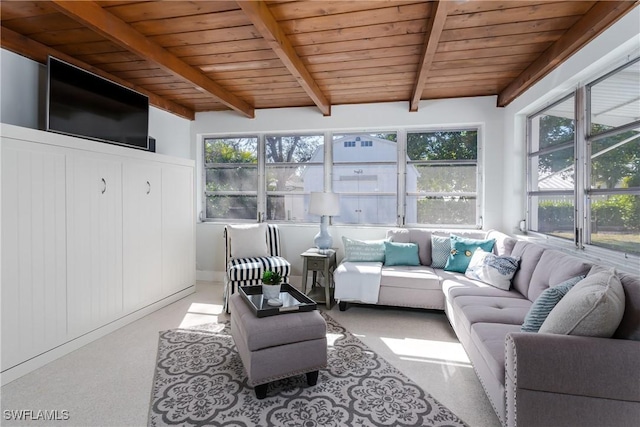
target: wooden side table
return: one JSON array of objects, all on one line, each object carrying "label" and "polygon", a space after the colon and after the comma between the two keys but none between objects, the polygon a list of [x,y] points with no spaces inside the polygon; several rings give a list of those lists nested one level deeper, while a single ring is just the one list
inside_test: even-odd
[{"label": "wooden side table", "polygon": [[[332,291],[333,285],[333,272],[336,267],[336,250],[330,249],[323,252],[315,248],[311,248],[301,254],[303,261],[302,289],[304,293],[318,303],[324,303],[329,310],[333,303]],[[324,293],[322,287],[318,286],[318,271],[324,276]],[[309,272],[313,272],[313,277],[311,286],[308,290],[308,276]]]}]

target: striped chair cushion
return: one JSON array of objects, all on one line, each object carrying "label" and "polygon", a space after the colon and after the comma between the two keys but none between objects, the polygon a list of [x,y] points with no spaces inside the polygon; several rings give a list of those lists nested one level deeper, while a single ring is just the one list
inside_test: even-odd
[{"label": "striped chair cushion", "polygon": [[280,273],[284,282],[288,282],[287,279],[290,273],[290,263],[284,258],[277,256],[270,257],[248,258],[240,258],[229,261],[227,269],[229,280],[234,281],[246,281],[261,280],[263,273],[267,270],[271,270]]},{"label": "striped chair cushion", "polygon": [[267,245],[271,255],[274,256],[280,256],[280,234],[278,226],[274,224],[268,224],[267,229]]}]

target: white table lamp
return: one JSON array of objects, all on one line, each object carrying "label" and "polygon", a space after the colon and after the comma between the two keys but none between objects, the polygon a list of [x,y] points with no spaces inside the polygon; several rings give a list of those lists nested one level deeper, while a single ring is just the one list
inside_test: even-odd
[{"label": "white table lamp", "polygon": [[329,217],[338,215],[340,210],[339,195],[335,193],[319,192],[311,192],[310,195],[309,214],[321,215],[320,232],[314,237],[314,243],[318,249],[323,250],[330,249],[332,246],[333,240],[327,229]]}]

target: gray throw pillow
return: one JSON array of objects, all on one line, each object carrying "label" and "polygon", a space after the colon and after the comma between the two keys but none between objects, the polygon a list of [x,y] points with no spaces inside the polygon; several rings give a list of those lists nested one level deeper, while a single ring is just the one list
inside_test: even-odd
[{"label": "gray throw pillow", "polygon": [[451,245],[449,236],[446,237],[431,235],[432,257],[431,267],[443,269],[445,266],[451,252]]},{"label": "gray throw pillow", "polygon": [[541,326],[552,310],[565,295],[579,282],[584,279],[584,276],[576,276],[561,283],[555,286],[548,288],[538,297],[530,308],[526,316],[523,324],[521,328],[521,332],[538,332]]},{"label": "gray throw pillow", "polygon": [[591,275],[574,286],[558,303],[551,311],[539,330],[540,333],[549,333],[598,337],[611,337],[616,330],[624,314],[625,302],[625,296],[623,287],[614,269]]}]

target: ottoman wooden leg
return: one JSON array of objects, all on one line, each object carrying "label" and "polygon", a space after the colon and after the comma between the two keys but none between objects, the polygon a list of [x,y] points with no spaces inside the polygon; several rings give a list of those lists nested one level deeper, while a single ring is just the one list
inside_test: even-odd
[{"label": "ottoman wooden leg", "polygon": [[319,373],[319,371],[317,370],[315,371],[306,373],[307,381],[308,385],[312,386],[315,385],[316,385]]},{"label": "ottoman wooden leg", "polygon": [[261,384],[254,387],[255,392],[258,399],[264,399],[266,396],[268,387],[268,383],[264,384]]},{"label": "ottoman wooden leg", "polygon": [[339,310],[341,311],[345,311],[347,308],[347,302],[341,301],[339,304]]}]

